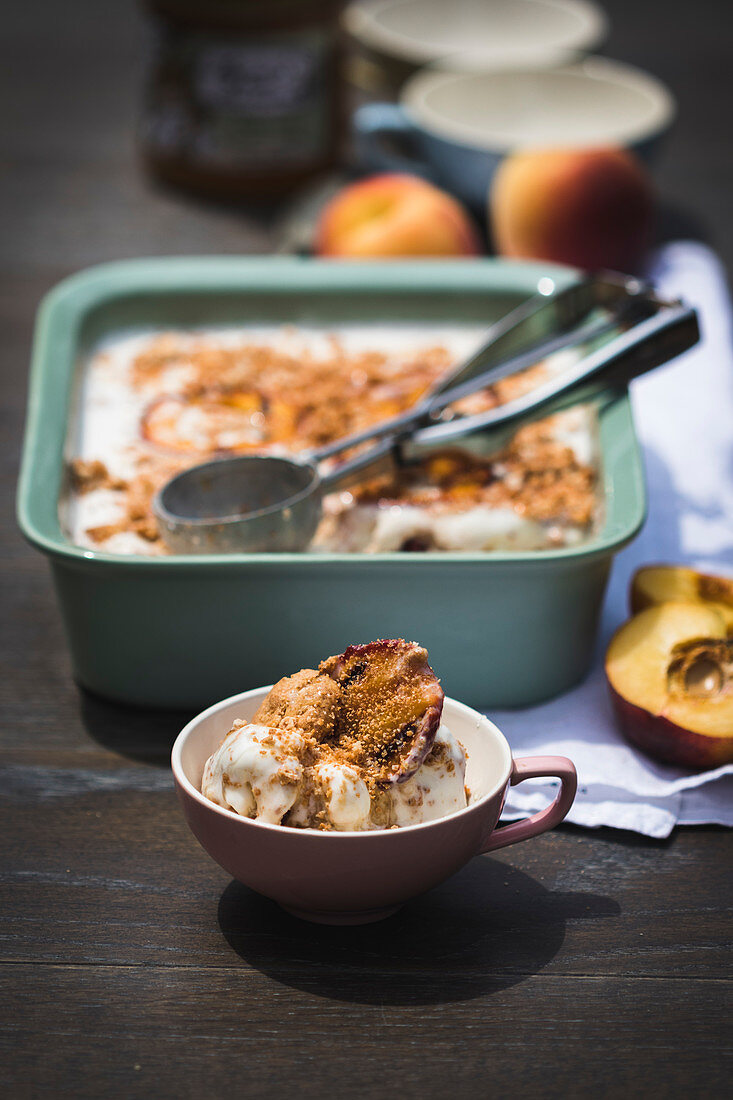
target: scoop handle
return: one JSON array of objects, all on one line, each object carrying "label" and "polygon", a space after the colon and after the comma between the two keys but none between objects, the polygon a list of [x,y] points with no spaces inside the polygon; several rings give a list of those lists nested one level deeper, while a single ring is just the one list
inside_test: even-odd
[{"label": "scoop handle", "polygon": [[529,817],[494,830],[480,851],[484,853],[496,850],[541,834],[555,827],[566,817],[573,803],[577,788],[577,773],[572,761],[565,757],[557,756],[539,756],[515,759],[509,785],[514,786],[526,779],[533,778],[556,777],[560,779],[560,789],[554,801],[545,809]]},{"label": "scoop handle", "polygon": [[320,478],[320,491],[324,493],[348,489],[349,486],[363,481],[367,477],[376,477],[380,475],[393,472],[396,452],[396,442],[392,436],[378,441],[371,447],[346,462],[340,464],[332,470],[322,474]]},{"label": "scoop handle", "polygon": [[[379,441],[371,448],[323,477],[323,488],[343,487],[355,481],[373,465],[376,473],[388,467],[388,456],[394,456],[397,443],[410,435],[415,445],[437,443],[462,437],[483,429],[489,429],[558,412],[575,404],[594,400],[604,391],[626,386],[633,379],[668,361],[692,347],[700,337],[696,310],[682,305],[671,304],[636,324],[578,362],[558,376],[540,385],[525,395],[480,414],[436,424],[410,432],[410,427],[425,418],[425,405],[404,418],[404,430]],[[432,398],[428,409],[435,411],[479,387],[480,376]],[[347,444],[343,442],[331,449],[333,454]],[[353,445],[353,436],[348,442]]]},{"label": "scoop handle", "polygon": [[[414,433],[413,441],[420,444],[440,442],[517,421],[526,421],[558,412],[575,404],[584,403],[599,397],[603,391],[627,386],[631,380],[667,362],[692,347],[699,340],[699,328],[696,310],[680,304],[672,304],[632,326],[557,376],[541,384],[525,395],[482,413],[428,426]],[[463,395],[464,386],[451,391],[454,400]]]}]

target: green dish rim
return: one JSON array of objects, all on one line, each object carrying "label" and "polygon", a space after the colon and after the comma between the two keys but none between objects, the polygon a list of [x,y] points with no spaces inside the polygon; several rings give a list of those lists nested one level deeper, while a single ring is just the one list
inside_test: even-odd
[{"label": "green dish rim", "polygon": [[630,475],[621,489],[604,460],[606,518],[599,536],[577,546],[535,551],[443,552],[366,554],[356,553],[299,553],[168,555],[160,557],[105,553],[70,544],[61,530],[58,509],[67,427],[66,407],[76,365],[80,329],[89,312],[114,299],[143,294],[262,292],[338,293],[387,292],[412,296],[425,292],[485,291],[521,295],[534,293],[540,280],[550,278],[559,290],[580,277],[576,270],[556,265],[494,259],[424,261],[353,262],[290,257],[255,256],[243,257],[173,257],[127,260],[88,268],[63,280],[45,296],[40,306],[35,327],[25,434],[17,499],[17,516],[20,529],[29,542],[50,556],[71,564],[158,570],[240,569],[244,566],[263,568],[286,565],[313,568],[346,563],[377,568],[386,563],[420,567],[438,562],[485,565],[547,564],[614,553],[637,534],[646,517],[646,496],[641,459],[626,391],[613,393],[600,410],[601,450],[605,460],[612,427],[629,441],[631,460]]}]

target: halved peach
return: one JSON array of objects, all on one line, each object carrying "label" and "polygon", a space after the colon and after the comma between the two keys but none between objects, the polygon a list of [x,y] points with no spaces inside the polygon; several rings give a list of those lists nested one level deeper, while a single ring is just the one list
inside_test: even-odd
[{"label": "halved peach", "polygon": [[632,579],[630,589],[630,600],[631,610],[634,614],[646,608],[668,601],[697,601],[707,604],[712,604],[725,620],[728,631],[733,633],[733,579],[703,573],[689,567],[678,565],[655,564],[638,568]]},{"label": "halved peach", "polygon": [[627,622],[614,635],[607,651],[605,667],[613,706],[623,731],[628,740],[659,760],[695,770],[706,770],[733,761],[733,645],[728,641],[725,619],[714,606],[693,602],[666,602],[642,611]]}]

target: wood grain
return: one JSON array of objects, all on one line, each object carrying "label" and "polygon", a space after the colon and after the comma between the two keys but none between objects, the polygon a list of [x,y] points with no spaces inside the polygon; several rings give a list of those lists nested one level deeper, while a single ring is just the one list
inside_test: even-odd
[{"label": "wood grain", "polygon": [[[467,979],[521,976],[543,969],[558,975],[601,974],[714,978],[728,974],[719,951],[729,929],[730,881],[724,876],[710,877],[710,865],[724,866],[730,850],[727,833],[716,829],[683,833],[665,846],[566,829],[496,858],[483,857],[386,923],[355,931],[313,927],[288,917],[272,903],[231,881],[197,846],[177,809],[168,770],[135,765],[104,755],[53,754],[51,763],[6,763],[0,770],[0,830],[8,843],[0,860],[0,886],[5,894],[0,960],[151,965],[165,952],[166,966],[224,966],[237,954],[257,967],[281,974],[297,959],[306,970],[317,969],[325,986],[338,987],[343,969],[358,972],[363,997],[372,996],[369,969],[374,963],[401,975],[431,969],[458,997]],[[33,899],[43,893],[43,910],[35,912]]]},{"label": "wood grain", "polygon": [[[32,1067],[34,1088],[54,1096],[59,1081],[73,1082],[73,1096],[180,1097],[243,1095],[249,1097],[298,1096],[370,1097],[388,1090],[416,1100],[426,1095],[472,1097],[523,1095],[542,1097],[590,1095],[611,1096],[723,1096],[730,1072],[714,1034],[727,983],[588,977],[572,982],[538,975],[515,987],[484,990],[481,1001],[409,1005],[324,998],[316,980],[302,988],[273,983],[256,970],[147,967],[20,966],[13,975],[0,971],[0,982],[22,982],[24,999],[2,1032],[2,1049]],[[432,983],[425,977],[411,983],[417,996]],[[0,1062],[0,1082],[9,1084],[5,1059]],[[37,1035],[45,1037],[40,1058]]]},{"label": "wood grain", "polygon": [[[0,659],[0,1094],[24,1097],[358,1097],[637,1097],[722,1097],[730,1080],[730,834],[714,827],[678,831],[668,842],[566,828],[493,858],[480,857],[456,877],[381,924],[353,929],[315,927],[295,920],[230,879],[196,846],[177,807],[167,764],[171,741],[189,716],[121,708],[80,692],[71,681],[64,638],[44,562],[18,536],[13,511],[33,316],[40,297],[60,278],[84,265],[136,255],[267,251],[275,245],[282,212],[214,207],[151,187],[134,158],[134,132],[146,40],[139,10],[127,2],[25,0],[5,11],[0,40],[3,151],[12,169],[0,174],[0,310],[3,402],[0,438]],[[682,114],[659,174],[669,224],[710,235],[729,264],[733,255],[733,227],[726,209],[733,183],[733,152],[724,140],[731,89],[728,45],[714,0],[688,4],[605,0],[612,27],[607,53],[659,72],[678,91]]]}]

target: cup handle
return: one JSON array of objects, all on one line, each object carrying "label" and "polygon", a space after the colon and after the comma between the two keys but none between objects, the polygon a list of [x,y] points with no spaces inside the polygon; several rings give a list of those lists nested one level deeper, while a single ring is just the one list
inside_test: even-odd
[{"label": "cup handle", "polygon": [[539,756],[515,759],[509,785],[514,786],[526,779],[550,776],[560,778],[561,788],[551,805],[526,819],[515,822],[493,831],[481,851],[483,853],[496,850],[540,834],[552,829],[564,819],[572,806],[577,788],[577,774],[573,763],[567,758],[559,756]]},{"label": "cup handle", "polygon": [[357,150],[359,157],[369,168],[377,171],[406,172],[432,181],[433,177],[428,167],[420,160],[405,153],[387,151],[383,140],[385,136],[398,139],[409,139],[415,135],[416,129],[399,105],[384,102],[363,105],[356,110],[353,117],[353,123],[357,136]]}]

